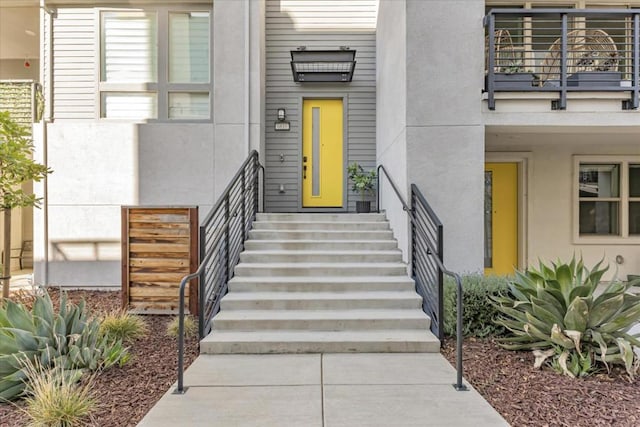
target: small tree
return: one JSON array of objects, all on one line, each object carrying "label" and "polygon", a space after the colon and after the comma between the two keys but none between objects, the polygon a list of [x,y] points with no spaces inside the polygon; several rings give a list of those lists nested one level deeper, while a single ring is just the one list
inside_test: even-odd
[{"label": "small tree", "polygon": [[373,194],[375,183],[377,176],[376,171],[372,169],[368,172],[365,172],[362,166],[354,162],[348,166],[347,170],[349,179],[352,181],[352,191],[360,193],[363,202],[367,193]]},{"label": "small tree", "polygon": [[52,171],[44,165],[39,164],[32,159],[33,145],[27,129],[14,121],[6,111],[0,111],[0,209],[4,214],[4,240],[3,244],[4,258],[2,263],[3,281],[2,295],[4,299],[9,297],[11,248],[11,210],[20,207],[39,207],[41,199],[32,194],[25,193],[22,189],[21,184],[30,180],[39,181]]}]

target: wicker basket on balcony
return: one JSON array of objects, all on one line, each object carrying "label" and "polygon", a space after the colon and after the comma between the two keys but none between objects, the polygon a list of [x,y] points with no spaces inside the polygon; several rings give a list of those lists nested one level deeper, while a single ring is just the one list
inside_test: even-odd
[{"label": "wicker basket on balcony", "polygon": [[[567,74],[589,71],[595,72],[610,71],[617,71],[619,56],[616,45],[613,40],[605,31],[597,29],[581,29],[567,32]],[[560,78],[561,68],[561,59],[562,39],[558,38],[551,46],[542,64],[540,76],[540,80],[556,80]]]},{"label": "wicker basket on balcony", "polygon": [[[515,72],[514,69],[522,67],[520,58],[516,57],[516,51],[514,47],[513,41],[509,31],[505,29],[499,29],[494,31],[494,52],[495,50],[494,72]],[[489,51],[489,38],[488,34],[485,38],[485,73],[488,69]]]}]

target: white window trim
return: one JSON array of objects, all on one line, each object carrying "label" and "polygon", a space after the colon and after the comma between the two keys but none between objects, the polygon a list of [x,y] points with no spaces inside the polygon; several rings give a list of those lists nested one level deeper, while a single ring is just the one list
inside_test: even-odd
[{"label": "white window trim", "polygon": [[[113,8],[107,7],[96,8],[95,13],[96,30],[95,39],[95,47],[97,54],[96,66],[94,76],[96,97],[95,98],[95,108],[96,120],[107,122],[147,123],[213,123],[213,117],[213,9],[200,6],[188,7],[182,5],[174,6],[169,6]],[[126,12],[144,11],[157,13],[157,40],[158,45],[157,60],[157,82],[149,83],[110,83],[101,81],[102,49],[101,50],[102,13],[111,11]],[[209,83],[169,83],[168,79],[169,67],[168,61],[169,51],[169,13],[188,13],[191,12],[205,12],[209,14]],[[129,120],[101,117],[102,111],[102,96],[103,92],[155,92],[157,97],[157,118],[149,119],[135,119]],[[209,93],[209,118],[203,119],[169,119],[169,92],[178,92]]]},{"label": "white window trim", "polygon": [[[574,161],[572,178],[573,208],[573,244],[626,245],[631,245],[640,244],[640,235],[629,235],[629,164],[640,164],[640,155],[574,155]],[[610,236],[580,235],[579,230],[579,172],[581,163],[589,163],[620,164],[620,194],[619,198],[607,198],[602,200],[619,199],[619,226],[620,234],[616,236]]]}]

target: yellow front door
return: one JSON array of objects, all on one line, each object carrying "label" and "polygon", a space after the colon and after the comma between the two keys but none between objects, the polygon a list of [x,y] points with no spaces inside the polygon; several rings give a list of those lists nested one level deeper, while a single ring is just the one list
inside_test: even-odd
[{"label": "yellow front door", "polygon": [[308,99],[303,101],[303,148],[302,152],[303,182],[302,186],[303,198],[303,207],[342,207],[343,203],[344,170],[343,157],[343,101],[339,99]]},{"label": "yellow front door", "polygon": [[485,233],[485,274],[506,275],[513,274],[518,262],[518,168],[517,163],[485,163],[485,211],[484,215]]}]

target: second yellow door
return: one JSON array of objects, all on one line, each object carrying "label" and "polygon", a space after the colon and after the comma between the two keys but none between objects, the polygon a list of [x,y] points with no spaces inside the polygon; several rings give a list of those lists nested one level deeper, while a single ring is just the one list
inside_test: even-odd
[{"label": "second yellow door", "polygon": [[343,157],[343,101],[339,99],[308,99],[303,101],[303,128],[302,173],[303,177],[302,188],[303,197],[302,202],[303,207],[342,207],[343,203],[344,170]]},{"label": "second yellow door", "polygon": [[513,274],[518,264],[518,170],[517,163],[485,163],[485,211],[484,215],[485,231],[485,274],[506,275]]}]

